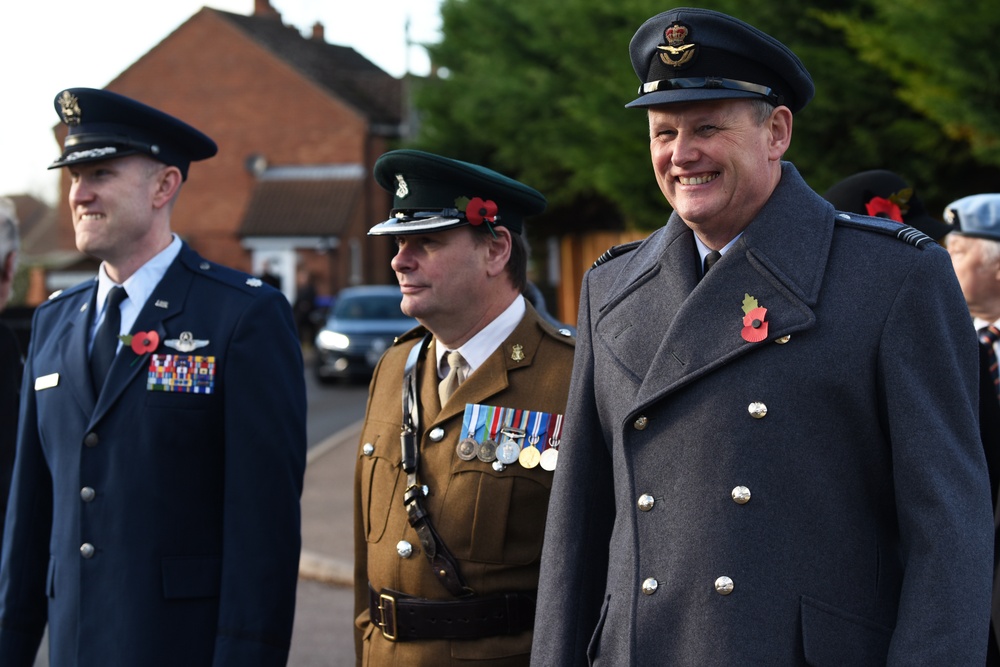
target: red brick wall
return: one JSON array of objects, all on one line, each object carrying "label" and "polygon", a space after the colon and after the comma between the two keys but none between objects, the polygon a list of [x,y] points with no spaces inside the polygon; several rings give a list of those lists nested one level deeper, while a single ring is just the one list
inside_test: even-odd
[{"label": "red brick wall", "polygon": [[[177,116],[211,136],[219,146],[218,156],[206,161],[193,163],[172,217],[172,228],[207,258],[247,271],[251,268],[250,253],[242,247],[237,233],[255,183],[244,164],[249,155],[262,154],[271,166],[346,163],[362,163],[369,174],[376,157],[387,149],[383,139],[369,137],[367,122],[356,110],[322,89],[258,44],[216,12],[204,8],[110,83],[106,88],[139,100]],[[365,282],[385,282],[393,276],[387,271],[391,248],[380,240],[365,237],[366,229],[388,216],[389,196],[372,181],[367,189],[368,199],[342,240],[345,250],[348,235],[362,239],[366,247]],[[347,284],[347,263],[321,256],[307,261],[310,267],[326,266],[320,285],[334,291]],[[61,238],[72,248],[72,222],[64,203],[60,215]],[[62,186],[64,196],[69,191],[65,177]]]}]

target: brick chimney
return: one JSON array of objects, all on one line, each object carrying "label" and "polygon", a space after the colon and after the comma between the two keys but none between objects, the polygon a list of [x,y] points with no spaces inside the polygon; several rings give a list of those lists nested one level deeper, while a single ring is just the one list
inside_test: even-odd
[{"label": "brick chimney", "polygon": [[253,16],[259,17],[272,18],[281,21],[281,16],[279,12],[272,7],[269,0],[254,0],[254,9]]},{"label": "brick chimney", "polygon": [[325,42],[325,33],[323,24],[318,21],[312,26],[312,32],[311,39],[314,41]]}]

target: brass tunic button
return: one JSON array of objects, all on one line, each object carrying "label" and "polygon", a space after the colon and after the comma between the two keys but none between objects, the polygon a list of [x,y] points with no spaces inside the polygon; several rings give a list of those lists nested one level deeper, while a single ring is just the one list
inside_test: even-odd
[{"label": "brass tunic button", "polygon": [[788,343],[791,337],[790,335],[786,335],[782,337],[775,340],[775,343],[779,344],[783,344]]},{"label": "brass tunic button", "polygon": [[748,406],[748,410],[751,416],[756,419],[760,419],[764,417],[767,413],[767,408],[765,404],[761,402],[753,402]]},{"label": "brass tunic button", "polygon": [[90,559],[95,555],[96,549],[92,544],[88,543],[83,543],[80,548],[80,552],[81,556],[85,559]]},{"label": "brass tunic button", "polygon": [[440,427],[436,427],[429,432],[428,436],[431,441],[436,442],[441,441],[444,437],[445,433],[444,429]]},{"label": "brass tunic button", "polygon": [[83,442],[86,447],[94,447],[98,444],[99,440],[99,436],[93,432],[89,432],[85,437]]},{"label": "brass tunic button", "polygon": [[82,501],[88,503],[95,499],[96,493],[94,489],[90,487],[82,487],[80,494]]},{"label": "brass tunic button", "polygon": [[732,498],[736,503],[742,505],[750,501],[751,495],[750,490],[745,486],[740,485],[734,488],[731,493]]},{"label": "brass tunic button", "polygon": [[732,579],[727,576],[720,576],[714,583],[715,590],[721,595],[728,595],[732,593],[734,588],[734,583]]},{"label": "brass tunic button", "polygon": [[642,494],[639,498],[637,502],[638,507],[641,511],[646,512],[650,511],[653,507],[655,503],[655,500],[652,495],[646,494]]},{"label": "brass tunic button", "polygon": [[637,430],[644,430],[648,425],[648,418],[644,416],[639,416],[634,422],[633,426]]},{"label": "brass tunic button", "polygon": [[364,455],[369,457],[373,455],[375,449],[373,443],[365,443],[362,448],[362,452]]},{"label": "brass tunic button", "polygon": [[398,554],[401,558],[405,559],[410,557],[413,553],[413,549],[412,544],[405,540],[402,540],[397,543],[396,548]]}]

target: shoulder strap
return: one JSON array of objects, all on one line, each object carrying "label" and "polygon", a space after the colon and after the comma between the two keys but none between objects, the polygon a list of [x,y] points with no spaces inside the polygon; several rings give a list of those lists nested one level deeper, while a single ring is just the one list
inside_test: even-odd
[{"label": "shoulder strap", "polygon": [[418,435],[420,428],[417,371],[418,362],[432,337],[429,333],[409,352],[404,372],[402,404],[403,424],[401,435],[402,467],[407,476],[407,487],[403,497],[409,523],[416,532],[433,573],[447,590],[456,597],[465,597],[474,593],[465,584],[458,570],[457,563],[436,531],[424,506],[425,493],[418,479],[419,454]]}]

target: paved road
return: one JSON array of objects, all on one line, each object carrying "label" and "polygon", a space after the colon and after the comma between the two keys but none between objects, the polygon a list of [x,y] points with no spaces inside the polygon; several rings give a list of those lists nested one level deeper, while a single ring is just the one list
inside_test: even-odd
[{"label": "paved road", "polygon": [[[303,496],[303,550],[325,558],[329,557],[336,572],[324,582],[301,577],[298,585],[296,615],[288,667],[348,667],[354,665],[353,648],[353,591],[346,583],[352,551],[351,518],[351,487],[358,426],[363,416],[367,394],[367,385],[321,384],[316,381],[309,367],[307,358],[306,380],[308,407],[307,437],[310,450],[310,464],[307,468]],[[34,667],[49,667],[45,640]]]}]

